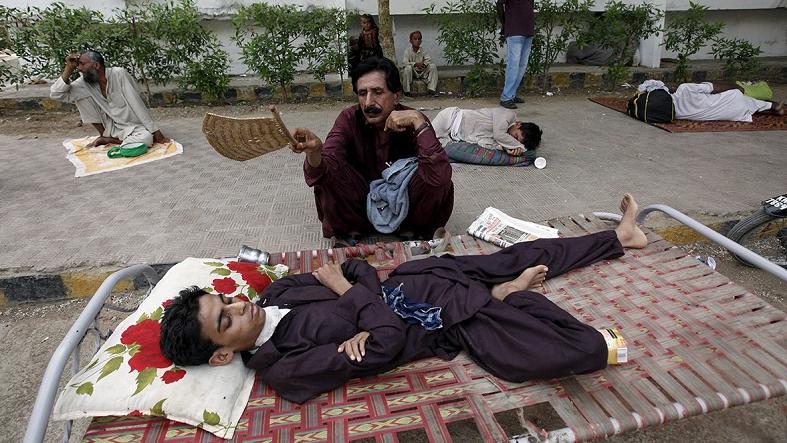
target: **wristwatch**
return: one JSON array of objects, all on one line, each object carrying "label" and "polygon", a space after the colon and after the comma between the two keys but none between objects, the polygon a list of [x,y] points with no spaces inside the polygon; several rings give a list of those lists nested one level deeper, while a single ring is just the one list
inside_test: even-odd
[{"label": "wristwatch", "polygon": [[425,130],[431,126],[430,122],[427,120],[420,125],[414,130],[415,137],[417,137]]}]

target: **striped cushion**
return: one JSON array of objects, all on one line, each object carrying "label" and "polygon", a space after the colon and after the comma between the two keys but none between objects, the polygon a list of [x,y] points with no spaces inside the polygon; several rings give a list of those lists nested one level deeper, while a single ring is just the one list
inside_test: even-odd
[{"label": "striped cushion", "polygon": [[482,147],[480,145],[461,142],[452,142],[445,146],[446,153],[451,161],[464,163],[499,166],[529,166],[537,156],[534,151],[526,151],[522,156],[513,156],[502,150],[495,150]]}]

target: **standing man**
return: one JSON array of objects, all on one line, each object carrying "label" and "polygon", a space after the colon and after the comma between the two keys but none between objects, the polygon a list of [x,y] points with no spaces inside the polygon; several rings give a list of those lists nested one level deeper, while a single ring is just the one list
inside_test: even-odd
[{"label": "standing man", "polygon": [[[166,143],[170,140],[164,136],[153,121],[136,87],[136,83],[129,73],[123,67],[114,67],[106,68],[103,56],[97,51],[88,50],[78,54],[71,54],[66,57],[64,71],[50,89],[50,98],[75,104],[84,123],[93,125],[99,133],[99,137],[90,146],[99,146],[109,144],[141,144]],[[70,77],[76,68],[82,76],[71,83]]]},{"label": "standing man", "polygon": [[454,188],[451,180],[452,172],[448,157],[440,144],[428,119],[420,112],[399,104],[402,88],[399,71],[393,62],[386,58],[373,57],[362,61],[351,74],[353,88],[359,103],[342,111],[324,142],[311,131],[304,128],[295,128],[293,138],[302,141],[292,148],[293,152],[306,154],[304,173],[307,185],[314,188],[317,213],[325,238],[335,237],[338,243],[354,244],[361,235],[376,232],[367,215],[367,199],[372,181],[382,178],[382,172],[397,160],[415,157],[418,166],[408,183],[409,209],[397,232],[402,237],[431,238],[436,229],[445,225],[452,212]]},{"label": "standing man", "polygon": [[405,49],[403,61],[403,73],[402,77],[404,93],[405,96],[411,96],[411,86],[413,79],[426,79],[428,83],[428,93],[435,96],[438,80],[436,64],[432,63],[431,59],[421,47],[422,41],[422,35],[420,31],[413,31],[408,38],[412,46]]},{"label": "standing man", "polygon": [[502,35],[506,38],[507,52],[507,57],[505,73],[505,84],[501,96],[500,105],[509,109],[517,109],[516,103],[523,103],[524,101],[516,95],[518,89],[526,72],[534,33],[534,0],[497,0],[496,7],[498,16],[502,25]]}]

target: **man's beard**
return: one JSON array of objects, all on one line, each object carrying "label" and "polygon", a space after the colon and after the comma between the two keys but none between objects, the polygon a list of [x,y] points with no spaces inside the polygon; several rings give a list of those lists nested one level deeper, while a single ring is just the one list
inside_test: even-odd
[{"label": "man's beard", "polygon": [[90,84],[96,84],[100,78],[96,69],[92,69],[90,70],[82,73],[82,74],[84,81]]}]

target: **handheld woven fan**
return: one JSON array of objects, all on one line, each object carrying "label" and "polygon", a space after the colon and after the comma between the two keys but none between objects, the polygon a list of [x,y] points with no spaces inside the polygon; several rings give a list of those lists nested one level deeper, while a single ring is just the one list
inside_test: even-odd
[{"label": "handheld woven fan", "polygon": [[246,161],[277,150],[289,145],[293,146],[297,143],[283,123],[275,106],[270,106],[272,117],[235,118],[210,113],[206,113],[203,121],[202,130],[211,146],[220,154],[228,158],[239,161]]}]

